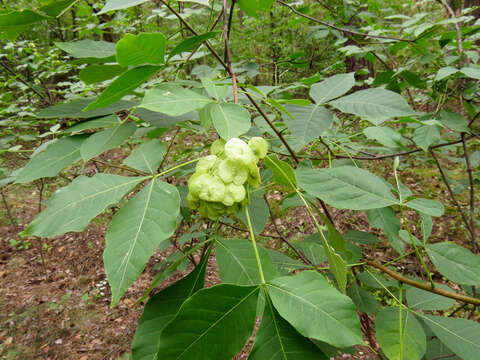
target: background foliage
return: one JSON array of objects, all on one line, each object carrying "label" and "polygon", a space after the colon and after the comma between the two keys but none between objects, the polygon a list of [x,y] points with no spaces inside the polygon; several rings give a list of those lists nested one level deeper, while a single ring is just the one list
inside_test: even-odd
[{"label": "background foliage", "polygon": [[[411,359],[478,359],[480,261],[478,244],[480,163],[479,128],[479,10],[475,1],[307,0],[288,3],[282,0],[182,1],[109,0],[3,1],[0,16],[0,80],[3,90],[0,96],[0,188],[5,212],[17,234],[9,246],[20,251],[36,241],[48,248],[49,238],[83,230],[101,213],[109,214],[102,262],[111,291],[111,307],[115,306],[143,272],[151,256],[174,245],[169,257],[155,267],[155,277],[138,302],[145,305],[131,347],[132,359],[230,359],[241,351],[255,330],[254,345],[243,353],[251,359],[324,359],[346,353],[361,358]],[[188,207],[186,182],[215,139],[249,138],[265,137],[270,149],[261,166],[261,187],[248,187],[245,209],[209,221]],[[40,212],[29,224],[19,223],[4,194],[37,185]],[[216,263],[221,283],[204,288],[207,264]],[[165,288],[156,288],[166,278],[188,266],[189,274]],[[293,216],[297,226],[278,227]]]}]

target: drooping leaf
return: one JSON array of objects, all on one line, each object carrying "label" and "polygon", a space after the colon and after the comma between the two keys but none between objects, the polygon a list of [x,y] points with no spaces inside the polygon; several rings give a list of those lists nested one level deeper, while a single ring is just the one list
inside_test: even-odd
[{"label": "drooping leaf", "polygon": [[121,122],[117,115],[110,115],[102,117],[92,120],[84,121],[80,122],[65,130],[63,132],[72,134],[79,133],[88,130],[103,128],[109,128],[119,126]]},{"label": "drooping leaf", "polygon": [[149,110],[166,114],[170,116],[179,116],[187,113],[191,111],[199,109],[212,102],[212,100],[196,92],[189,90],[177,85],[166,84],[158,86],[147,91],[140,106]]},{"label": "drooping leaf", "polygon": [[106,245],[103,257],[106,275],[112,290],[112,307],[118,302],[128,288],[141,274],[148,260],[162,241],[168,239],[175,231],[177,224],[176,219],[178,215],[180,206],[180,197],[177,190],[173,185],[154,179],[133,198],[115,214],[108,228],[105,241]]},{"label": "drooping leaf", "polygon": [[384,207],[386,208],[375,209],[369,210],[367,213],[369,222],[372,227],[376,228],[380,228],[384,231],[387,238],[390,243],[400,254],[404,254],[404,247],[403,243],[399,239],[398,235],[401,226],[399,218],[396,215],[394,210],[390,207]]},{"label": "drooping leaf", "polygon": [[352,301],[329,284],[320,273],[312,271],[304,271],[294,276],[282,277],[267,283],[267,288],[273,303],[279,314],[298,330],[303,336],[323,341],[337,347],[345,347],[363,343],[360,328],[360,324]]},{"label": "drooping leaf", "polygon": [[118,147],[136,131],[136,124],[127,123],[129,124],[124,124],[98,132],[92,135],[86,140],[83,143],[80,149],[80,153],[83,160],[86,162],[91,159],[108,150]]},{"label": "drooping leaf", "polygon": [[[406,292],[406,296],[408,303],[409,308],[413,309],[430,310],[445,310],[451,308],[455,304],[455,300],[453,299],[442,296],[414,287],[409,287]],[[448,286],[441,284],[435,284],[435,287],[448,291],[452,291]]]},{"label": "drooping leaf", "polygon": [[426,151],[428,151],[428,148],[432,145],[434,145],[439,142],[440,138],[440,131],[438,126],[434,125],[426,125],[418,128],[414,131],[413,138],[414,142],[421,148]]},{"label": "drooping leaf", "polygon": [[311,169],[304,167],[299,167],[295,172],[299,187],[314,196],[339,209],[363,210],[379,208],[397,204],[398,200],[393,196],[389,188],[384,181],[366,170],[350,166],[343,166],[339,167],[326,169]]},{"label": "drooping leaf", "polygon": [[159,66],[145,65],[139,67],[133,68],[123,73],[112,82],[100,95],[95,102],[89,104],[83,111],[88,111],[108,106],[120,100],[124,96],[131,92],[150,78],[162,67]]},{"label": "drooping leaf", "polygon": [[37,216],[22,233],[23,236],[28,236],[51,237],[72,231],[77,232],[83,231],[92,218],[96,216],[104,210],[110,205],[115,204],[128,192],[139,183],[147,178],[145,177],[129,177],[107,174],[97,174],[92,177],[80,176],[76,178],[67,186],[57,190],[49,200],[46,209]]},{"label": "drooping leaf", "polygon": [[330,126],[333,120],[333,115],[327,108],[312,104],[307,106],[289,105],[286,106],[287,111],[292,115],[294,119],[290,118],[290,116],[284,116],[284,120],[298,144],[297,144],[296,149],[300,149],[302,148],[316,138],[322,135]]},{"label": "drooping leaf", "polygon": [[451,280],[460,284],[469,285],[480,285],[480,255],[475,255],[465,248],[462,247],[451,242],[443,242],[439,243],[426,245],[427,252],[431,260],[441,274]]},{"label": "drooping leaf", "polygon": [[149,173],[154,174],[162,161],[164,156],[166,152],[166,148],[165,144],[158,139],[153,139],[144,143],[137,148],[133,150],[129,156],[123,161],[123,163],[135,169],[145,172]]},{"label": "drooping leaf", "polygon": [[250,129],[251,125],[250,115],[246,109],[241,105],[230,103],[221,103],[219,104],[215,103],[208,106],[208,108],[214,126],[220,137],[226,140],[237,137],[245,133]]},{"label": "drooping leaf", "polygon": [[468,67],[464,67],[460,69],[461,73],[462,73],[468,77],[471,78],[478,80],[480,80],[480,68],[478,67],[474,67],[470,66]]},{"label": "drooping leaf", "polygon": [[161,33],[140,33],[139,35],[125,34],[116,44],[116,54],[117,62],[122,66],[135,66],[147,64],[160,64],[164,62],[166,42],[165,36]]},{"label": "drooping leaf", "polygon": [[343,112],[357,115],[371,122],[377,126],[386,120],[391,119],[395,117],[408,116],[415,114],[406,101],[401,95],[392,91],[381,88],[373,88],[371,89],[361,90],[328,103]]},{"label": "drooping leaf", "polygon": [[215,31],[211,31],[213,32],[208,32],[197,36],[193,36],[188,38],[184,40],[178,45],[170,51],[166,61],[170,60],[173,56],[181,54],[181,53],[195,50],[198,46],[204,42],[217,36],[219,32]]},{"label": "drooping leaf", "polygon": [[380,311],[382,307],[378,300],[371,293],[360,286],[356,282],[352,282],[352,284],[347,290],[347,295],[351,298],[355,305],[358,311],[366,313],[370,315],[375,315]]},{"label": "drooping leaf", "polygon": [[273,175],[273,179],[275,183],[286,186],[295,188],[297,183],[294,170],[287,162],[278,159],[277,155],[270,155],[266,156],[264,160],[265,166],[271,170]]},{"label": "drooping leaf", "polygon": [[38,112],[36,116],[39,118],[51,119],[49,118],[92,118],[111,114],[126,110],[136,105],[136,102],[121,100],[107,107],[89,111],[81,111],[95,100],[94,99],[82,98],[80,99],[76,99],[72,101],[60,104],[53,105]]},{"label": "drooping leaf", "polygon": [[30,160],[19,172],[16,176],[15,183],[27,183],[42,178],[55,176],[64,168],[80,160],[80,147],[87,137],[83,136],[71,136],[62,138],[57,141],[52,143],[44,150],[33,156]]},{"label": "drooping leaf", "polygon": [[464,360],[476,360],[480,351],[480,343],[478,340],[480,337],[480,324],[470,320],[458,318],[434,316],[435,315],[424,315],[420,316],[428,326],[439,339],[455,353]]},{"label": "drooping leaf", "polygon": [[449,66],[447,66],[439,69],[436,75],[434,80],[436,81],[440,81],[452,75],[457,73],[459,71],[457,68]]},{"label": "drooping leaf", "polygon": [[354,72],[349,73],[341,74],[334,75],[322,81],[311,86],[310,93],[310,97],[314,100],[316,104],[324,104],[331,100],[341,96],[348,92],[355,84]]},{"label": "drooping leaf", "polygon": [[376,316],[375,323],[376,336],[382,350],[390,360],[421,360],[426,350],[426,337],[421,324],[418,321],[413,314],[405,310],[400,310],[397,308],[385,308]]},{"label": "drooping leaf", "polygon": [[79,74],[80,79],[86,84],[89,85],[94,83],[101,82],[111,79],[119,75],[126,70],[125,68],[119,65],[105,65],[92,65],[86,68],[81,70]]},{"label": "drooping leaf", "polygon": [[142,315],[138,323],[132,345],[132,360],[151,360],[156,358],[159,344],[160,335],[165,327],[175,316],[184,301],[204,286],[205,272],[208,256],[203,258],[200,264],[188,275],[167,288],[155,294],[146,304]]},{"label": "drooping leaf", "polygon": [[405,203],[404,205],[411,208],[430,216],[438,217],[444,215],[444,207],[442,203],[437,201],[426,199],[420,198],[416,198]]},{"label": "drooping leaf", "polygon": [[106,58],[115,55],[115,44],[110,42],[105,41],[83,40],[72,42],[55,42],[56,46],[67,53],[76,58]]},{"label": "drooping leaf", "polygon": [[206,359],[229,360],[240,351],[251,334],[254,327],[259,287],[245,287],[226,284],[221,284],[211,288],[200,290],[184,302],[176,316],[164,329],[161,335],[158,354],[162,360],[191,360]]},{"label": "drooping leaf", "polygon": [[118,10],[127,8],[141,4],[148,1],[149,0],[107,0],[107,1],[101,11],[96,14],[98,15],[103,14],[109,11],[114,10]]},{"label": "drooping leaf", "polygon": [[293,326],[292,326],[280,316],[269,299],[266,299],[266,307],[262,318],[261,325],[255,337],[255,342],[251,352],[248,358],[250,360],[263,360],[267,359],[272,360],[329,360],[318,347],[317,347],[308,339],[299,334]]},{"label": "drooping leaf", "polygon": [[[216,256],[220,277],[223,283],[229,283],[239,285],[257,285],[261,283],[255,254],[251,242],[244,239],[217,239],[216,244]],[[275,267],[266,250],[258,244],[257,245],[264,275],[266,281],[273,279],[278,275]]]}]

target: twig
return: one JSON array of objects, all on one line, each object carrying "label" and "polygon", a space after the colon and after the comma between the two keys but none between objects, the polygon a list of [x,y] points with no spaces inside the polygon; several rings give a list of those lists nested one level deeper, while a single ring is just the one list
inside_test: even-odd
[{"label": "twig", "polygon": [[0,66],[1,66],[8,72],[22,83],[29,88],[35,93],[44,101],[48,104],[50,104],[50,100],[43,94],[38,91],[31,85],[22,78],[20,74],[16,72],[9,68],[9,66],[4,63],[0,61]]},{"label": "twig", "polygon": [[333,25],[327,22],[323,21],[302,13],[289,4],[286,3],[280,0],[276,0],[276,2],[288,8],[297,15],[303,17],[312,21],[331,28],[341,32],[364,37],[383,39],[395,41],[412,43],[415,41],[413,40],[387,36],[377,35],[373,35],[343,28]]},{"label": "twig", "polygon": [[468,221],[456,197],[457,196],[455,196],[441,165],[438,158],[433,150],[434,149],[430,149],[430,152],[438,168],[443,181],[446,186],[450,196],[456,207],[461,216],[464,223],[471,237],[472,241],[474,241],[474,236],[472,232]]},{"label": "twig", "polygon": [[[225,226],[229,227],[236,230],[244,232],[250,232],[248,231],[250,230],[239,227],[223,222],[220,221],[219,224]],[[280,239],[280,237],[278,236],[265,234],[265,233],[258,234],[263,237],[267,237],[271,238]]]},{"label": "twig", "polygon": [[265,195],[263,196],[268,208],[272,223],[281,240],[287,244],[290,249],[294,251],[297,256],[306,264],[311,266],[315,265],[302,253],[286,238],[283,236],[278,227],[275,221],[277,221],[276,220],[270,205],[266,196]]},{"label": "twig", "polygon": [[[414,153],[419,152],[424,150],[420,148],[415,148],[407,151],[384,155],[380,155],[373,157],[363,157],[351,155],[351,156],[340,155],[336,154],[332,154],[332,158],[333,157],[340,159],[348,159],[363,160],[367,161],[372,160],[382,160],[399,156],[405,156]],[[447,146],[458,144],[463,141],[460,139],[454,141],[438,144],[430,147],[431,149],[435,149]],[[298,157],[311,159],[312,160],[323,160],[328,161],[328,158],[314,157],[297,155]],[[476,137],[473,135],[464,138],[466,141]],[[287,156],[289,155],[277,152],[273,152],[280,155]]]},{"label": "twig", "polygon": [[[460,27],[458,23],[459,22],[454,22],[454,26],[457,34],[457,42],[458,50],[460,57],[463,53],[463,45],[461,31]],[[443,5],[449,14],[452,19],[455,19],[456,17],[455,13],[448,3],[444,0],[436,0],[439,2]]]},{"label": "twig", "polygon": [[178,134],[180,130],[180,127],[177,127],[177,129],[173,136],[171,140],[164,156],[158,168],[159,171],[161,171],[169,153]]},{"label": "twig", "polygon": [[18,234],[19,230],[17,223],[14,217],[13,217],[9,207],[4,193],[2,192],[4,191],[0,191],[0,192],[5,209],[6,209],[7,215],[10,221],[14,228],[16,234]]},{"label": "twig", "polygon": [[133,169],[119,165],[113,164],[107,162],[102,160],[96,159],[95,161],[102,164],[107,166],[116,168],[131,172],[137,175],[143,176],[147,176],[150,175],[144,172]]},{"label": "twig", "polygon": [[470,189],[470,230],[472,238],[472,247],[474,252],[478,252],[478,244],[476,243],[475,230],[474,216],[475,208],[475,194],[474,187],[473,172],[467,147],[465,140],[465,133],[461,134],[464,153],[464,158],[465,158],[468,176]]},{"label": "twig", "polygon": [[[225,46],[225,63],[226,61],[228,71],[232,80],[234,103],[238,105],[238,89],[237,85],[236,76],[232,68],[231,63],[231,56],[229,44],[229,24],[227,16],[227,12],[228,6],[227,0],[223,0],[223,27]],[[236,1],[232,0],[232,5],[231,10],[232,13],[235,2]]]},{"label": "twig", "polygon": [[439,295],[457,300],[462,302],[469,303],[475,305],[480,305],[480,299],[475,298],[460,294],[444,290],[437,287],[433,288],[428,284],[419,282],[403,276],[376,262],[366,259],[365,262],[369,265],[376,268],[381,271],[387,274],[393,278],[401,282]]}]

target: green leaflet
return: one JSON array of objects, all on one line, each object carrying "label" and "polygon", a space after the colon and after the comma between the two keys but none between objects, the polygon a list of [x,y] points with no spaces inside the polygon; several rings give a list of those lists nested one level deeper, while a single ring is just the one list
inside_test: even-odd
[{"label": "green leaflet", "polygon": [[442,242],[440,243],[426,245],[427,253],[439,272],[450,280],[454,281],[460,284],[469,285],[480,285],[480,255],[475,255],[468,250],[452,242]]},{"label": "green leaflet", "polygon": [[251,334],[254,326],[259,291],[259,287],[246,287],[227,284],[221,284],[211,288],[200,290],[184,302],[176,316],[162,332],[158,354],[162,360],[229,360],[240,351]]},{"label": "green leaflet", "polygon": [[294,276],[282,277],[267,283],[267,288],[273,303],[279,314],[298,330],[303,336],[323,341],[337,347],[345,347],[363,343],[360,328],[360,324],[353,304],[350,298],[342,294],[328,283],[320,273],[312,271],[304,271]]},{"label": "green leaflet", "polygon": [[322,81],[311,86],[310,91],[310,97],[318,104],[324,104],[331,100],[343,95],[349,91],[355,84],[354,72],[349,73],[341,74],[334,75]]},{"label": "green leaflet", "polygon": [[101,11],[96,14],[100,15],[103,14],[109,11],[116,10],[124,9],[127,8],[141,4],[146,2],[149,0],[107,0],[107,1]]},{"label": "green leaflet", "polygon": [[123,163],[135,169],[148,173],[154,174],[161,163],[164,157],[166,152],[166,148],[165,144],[158,139],[152,139],[152,140],[145,142],[137,148],[133,150],[129,156],[123,161]]},{"label": "green leaflet", "polygon": [[198,110],[213,101],[207,97],[190,90],[184,88],[178,85],[164,84],[153,88],[147,91],[140,106],[148,110],[166,114],[170,116],[179,116],[194,110]]},{"label": "green leaflet", "polygon": [[251,127],[250,115],[247,110],[240,105],[231,103],[212,103],[208,108],[214,127],[218,133],[223,139],[227,140],[238,137],[241,135],[246,133]]},{"label": "green leaflet", "polygon": [[79,74],[80,79],[87,85],[111,79],[119,75],[127,69],[119,65],[101,65],[92,65],[86,68],[81,70]]},{"label": "green leaflet", "polygon": [[321,350],[312,343],[309,339],[302,336],[298,333],[294,327],[281,317],[269,299],[266,299],[266,306],[261,323],[261,325],[255,337],[255,343],[248,359],[253,360],[328,360]]},{"label": "green leaflet", "polygon": [[[256,285],[261,283],[258,271],[258,267],[252,245],[250,241],[243,239],[217,239],[216,244],[216,256],[220,277],[223,283],[229,283],[239,285]],[[262,246],[258,246],[259,253],[265,279],[270,280],[277,276],[277,271],[267,251]]]},{"label": "green leaflet", "polygon": [[16,177],[16,183],[27,183],[45,177],[54,177],[64,168],[80,160],[80,150],[81,146],[87,137],[83,135],[77,136],[65,137],[48,145],[46,149],[34,155],[30,160],[19,172]]},{"label": "green leaflet", "polygon": [[415,114],[406,101],[402,96],[392,91],[381,88],[370,88],[372,89],[361,90],[328,103],[343,112],[357,115],[371,122],[377,126],[387,120],[395,117],[408,116]]},{"label": "green leaflet", "polygon": [[55,42],[55,45],[72,56],[76,58],[106,58],[111,56],[115,54],[115,44],[110,42],[105,41],[83,40],[72,42]]},{"label": "green leaflet", "polygon": [[100,95],[95,102],[89,104],[83,111],[88,111],[108,106],[120,100],[124,96],[130,93],[160,70],[161,66],[146,65],[134,68],[133,68],[123,73],[112,82]]},{"label": "green leaflet", "polygon": [[477,360],[480,349],[480,344],[478,340],[480,337],[480,323],[465,319],[444,317],[429,315],[421,315],[422,320],[445,345],[464,360]]},{"label": "green leaflet", "polygon": [[118,126],[98,132],[90,136],[82,145],[80,149],[80,153],[84,162],[86,162],[95,157],[108,150],[118,147],[136,131],[136,124],[122,124]]},{"label": "green leaflet", "polygon": [[316,138],[322,135],[331,125],[333,121],[333,113],[324,107],[312,104],[307,106],[289,105],[286,106],[286,110],[295,118],[291,120],[290,116],[284,116],[284,120],[295,139],[298,144],[295,144],[295,150],[299,150]]},{"label": "green leaflet", "polygon": [[321,199],[333,206],[340,209],[363,210],[380,208],[396,204],[399,202],[392,194],[389,187],[377,176],[365,170],[351,166],[343,166],[339,167],[326,169],[311,169],[303,167],[299,167],[295,172],[300,187],[308,193]]},{"label": "green leaflet", "polygon": [[90,221],[110,205],[115,204],[128,192],[147,177],[129,177],[107,174],[97,174],[92,177],[80,176],[74,179],[69,185],[58,190],[53,195],[48,201],[47,208],[38,215],[20,235],[27,236],[51,237],[63,234],[70,231],[78,232],[83,231]]},{"label": "green leaflet", "polygon": [[116,43],[116,54],[117,62],[122,66],[136,66],[146,64],[160,64],[164,62],[166,42],[165,36],[161,33],[142,33],[138,35],[126,34]]},{"label": "green leaflet", "polygon": [[164,328],[175,316],[183,302],[194,293],[204,287],[205,271],[209,256],[205,256],[200,264],[188,275],[167,288],[155,294],[146,304],[142,315],[139,321],[132,344],[132,360],[151,360],[155,358],[158,351],[160,336]]},{"label": "green leaflet", "polygon": [[[384,308],[377,316],[375,320],[375,328],[377,338],[382,350],[390,360],[421,360],[426,350],[426,337],[421,325],[414,315],[406,310],[397,308]],[[401,322],[402,325],[400,329],[400,313],[402,317]]]},{"label": "green leaflet", "polygon": [[106,275],[112,290],[112,307],[116,304],[128,288],[141,274],[148,260],[162,241],[168,239],[175,231],[177,224],[176,220],[180,209],[180,197],[177,190],[174,186],[157,179],[154,179],[120,209],[110,223],[106,236],[106,244],[103,256]]}]

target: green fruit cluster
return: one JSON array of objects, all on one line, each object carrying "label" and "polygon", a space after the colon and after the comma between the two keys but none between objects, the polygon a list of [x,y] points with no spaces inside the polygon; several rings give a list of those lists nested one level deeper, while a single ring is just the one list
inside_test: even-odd
[{"label": "green fruit cluster", "polygon": [[197,209],[203,216],[216,221],[222,214],[232,214],[241,210],[246,201],[246,193],[245,184],[254,187],[258,187],[261,181],[257,162],[266,156],[268,149],[268,144],[263,138],[254,137],[249,140],[248,144],[241,139],[233,138],[226,142],[222,139],[218,139],[211,145],[210,150],[211,155],[202,158],[198,161],[195,172],[188,181],[188,191],[187,201],[191,209]]}]

